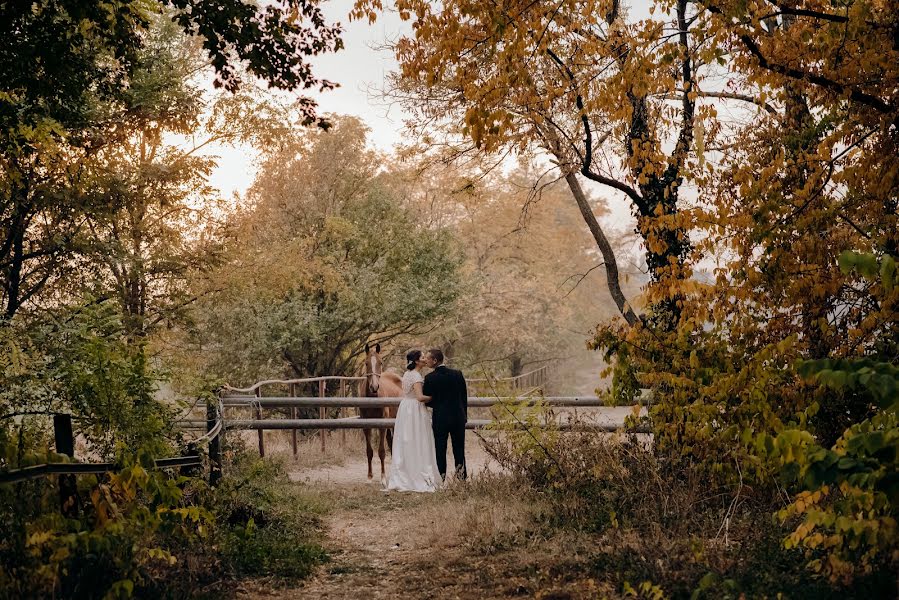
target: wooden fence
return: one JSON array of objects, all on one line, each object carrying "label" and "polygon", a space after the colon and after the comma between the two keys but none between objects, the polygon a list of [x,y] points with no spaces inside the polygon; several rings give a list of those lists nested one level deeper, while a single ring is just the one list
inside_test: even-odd
[{"label": "wooden fence", "polygon": [[549,376],[549,365],[544,366],[520,374],[515,376],[498,378],[476,378],[466,379],[469,386],[470,390],[476,390],[481,393],[488,392],[497,392],[526,390],[527,391],[534,390],[545,391]]},{"label": "wooden fence", "polygon": [[[328,398],[328,392],[336,392],[341,397],[347,397],[349,392],[355,392],[354,399],[361,399],[364,395],[365,376],[354,377],[344,376],[323,376],[318,377],[277,380],[264,380],[246,388],[237,388],[230,386],[223,386],[219,391],[223,415],[225,406],[224,399],[230,397],[240,398],[244,401],[239,405],[253,410],[255,419],[261,420],[263,405],[260,401],[268,398],[263,395],[263,388],[274,388],[287,393],[286,398],[300,398],[299,392],[303,387],[314,388],[317,392],[317,396],[308,396],[302,397],[319,402]],[[292,405],[286,404],[278,408],[289,408],[289,420],[297,420],[297,409],[302,406],[318,408],[319,419],[325,419],[327,404],[319,403],[311,403],[303,405],[297,404]],[[298,455],[298,430],[303,428],[291,428],[291,445],[294,456]],[[260,456],[265,456],[263,429],[258,429],[258,444]],[[322,429],[319,434],[322,453],[326,450],[326,432]],[[342,406],[339,414],[339,418],[346,418],[350,415],[345,409],[353,405]],[[340,444],[346,445],[346,434],[344,429],[341,433]]]},{"label": "wooden fence", "polygon": [[[75,475],[100,474],[119,471],[120,465],[107,462],[99,463],[61,462],[35,465],[8,471],[0,472],[0,484],[12,484],[34,478],[58,475],[61,513],[71,518],[77,517],[79,504]],[[223,428],[220,405],[211,404],[207,407],[206,434],[189,444],[185,456],[157,459],[153,462],[156,469],[177,468],[183,473],[203,467],[203,460],[200,454],[201,447],[208,444],[210,463],[209,479],[211,484],[217,484],[221,476],[221,439]],[[54,440],[56,452],[74,461],[75,439],[71,414],[53,414]]]},{"label": "wooden fence", "polygon": [[[382,429],[394,427],[394,418],[366,419],[347,415],[345,409],[398,406],[403,398],[367,398],[362,396],[363,377],[346,377],[328,376],[311,378],[263,381],[246,388],[223,387],[220,391],[219,401],[224,432],[232,430],[257,430],[259,455],[266,456],[264,430],[291,430],[291,444],[294,457],[298,454],[297,434],[299,430],[319,430],[321,449],[325,452],[325,434],[328,430],[339,431],[341,444],[345,444],[346,431],[352,429]],[[539,403],[554,408],[603,407],[603,401],[595,396],[583,397],[518,397],[475,396],[468,399],[469,408],[492,407],[510,399],[532,405]],[[575,425],[560,422],[553,425],[561,430],[576,429],[603,432],[619,431],[623,425],[616,423],[579,423]],[[296,412],[301,408],[318,408],[318,418],[299,419]],[[300,396],[295,393],[300,386],[317,386],[319,394],[315,396]],[[545,376],[545,371],[536,370],[523,376],[531,379],[517,378],[518,382],[527,381],[535,383]],[[492,421],[484,419],[471,419],[467,425],[467,429],[480,429],[491,425]],[[289,410],[287,418],[264,418],[264,411]],[[265,387],[287,391],[287,395],[262,395]],[[251,418],[232,416],[234,410],[251,413]],[[328,410],[338,409],[337,418],[325,418]],[[326,396],[329,386],[337,391],[338,396]],[[347,395],[346,391],[354,387],[357,395]],[[636,428],[635,433],[648,433],[646,428]],[[198,427],[192,423],[183,422],[186,428]],[[540,388],[529,390],[535,392]]]},{"label": "wooden fence", "polygon": [[[325,430],[333,429],[341,431],[340,445],[346,445],[346,429],[384,428],[383,422],[376,425],[357,418],[353,421],[354,425],[336,424],[332,427],[316,426],[319,421],[334,423],[335,419],[326,419],[326,408],[339,407],[339,419],[352,419],[345,409],[362,407],[397,406],[400,399],[377,405],[378,399],[365,399],[363,389],[366,380],[365,376],[322,376],[306,378],[264,380],[244,389],[225,385],[220,390],[221,399],[228,402],[224,406],[242,406],[254,412],[254,421],[262,421],[262,407],[290,409],[289,419],[279,420],[283,422],[303,422],[303,426],[258,428],[243,425],[248,421],[239,419],[228,425],[228,429],[256,429],[260,456],[265,454],[264,429],[291,429],[291,444],[294,455],[298,454],[298,429],[318,429],[322,453],[326,448]],[[498,388],[504,391],[515,391],[526,390],[530,393],[544,390],[547,379],[548,367],[544,366],[517,376],[493,379],[475,378],[466,380],[472,389],[494,391]],[[297,409],[301,407],[319,408],[319,420],[307,419],[297,419]],[[287,396],[262,396],[265,388],[279,388]],[[317,387],[317,396],[300,396],[299,390],[309,386]],[[182,426],[188,429],[199,428],[197,420],[186,419],[181,421]],[[272,399],[297,399],[301,402],[272,402]],[[337,392],[337,397],[329,397],[328,393]],[[349,391],[356,391],[355,395],[348,395]]]}]

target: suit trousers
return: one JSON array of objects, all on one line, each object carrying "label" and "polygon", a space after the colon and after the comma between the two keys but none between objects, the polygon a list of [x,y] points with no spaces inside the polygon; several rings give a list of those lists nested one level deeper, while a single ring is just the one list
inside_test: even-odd
[{"label": "suit trousers", "polygon": [[467,478],[467,472],[464,453],[465,449],[465,423],[445,423],[434,419],[432,426],[434,435],[437,466],[441,477],[445,479],[447,464],[447,447],[448,437],[451,441],[454,461],[457,476],[462,479]]}]

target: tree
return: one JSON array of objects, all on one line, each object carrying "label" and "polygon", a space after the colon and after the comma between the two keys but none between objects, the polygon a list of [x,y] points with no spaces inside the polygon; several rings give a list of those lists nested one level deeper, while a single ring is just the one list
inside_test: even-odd
[{"label": "tree", "polygon": [[[440,170],[431,165],[422,173],[416,167],[410,176],[410,201],[413,207],[439,207],[437,217],[445,226],[451,228],[466,256],[462,269],[466,292],[454,313],[447,316],[444,325],[429,335],[429,343],[436,343],[452,356],[453,363],[471,372],[482,371],[498,376],[515,375],[542,365],[551,365],[554,373],[562,368],[568,378],[579,368],[589,368],[595,377],[597,366],[585,364],[588,352],[584,344],[597,321],[613,317],[617,310],[610,299],[597,303],[597,293],[605,288],[599,255],[564,182],[544,177],[534,165],[523,163],[507,174],[451,166]],[[606,212],[603,202],[590,199],[591,210],[600,216]]]},{"label": "tree", "polygon": [[[680,401],[691,402],[696,392],[732,398],[771,396],[763,405],[736,403],[725,410],[744,425],[759,412],[770,414],[770,427],[776,429],[800,413],[828,445],[836,441],[846,427],[872,414],[873,406],[865,398],[830,393],[828,398],[812,396],[793,369],[773,370],[769,363],[790,364],[800,359],[867,356],[889,361],[897,358],[896,308],[873,284],[840,269],[838,258],[845,251],[871,252],[880,257],[896,256],[899,225],[895,211],[899,187],[896,139],[890,129],[899,113],[895,99],[897,52],[889,36],[893,15],[877,3],[859,3],[838,16],[822,4],[810,2],[799,7],[760,2],[746,5],[710,3],[708,32],[733,53],[732,62],[752,94],[772,107],[736,133],[740,142],[723,150],[717,166],[702,191],[709,204],[697,223],[706,233],[701,249],[720,258],[714,286],[694,288],[685,304],[689,319],[684,328],[700,362],[711,368],[703,378],[713,386],[687,395]],[[727,365],[751,365],[758,359],[768,375],[747,379],[714,374]],[[850,58],[842,51],[846,43],[856,48]],[[690,369],[686,362],[671,370]]]},{"label": "tree", "polygon": [[[294,110],[260,99],[253,93],[215,94],[207,100],[192,75],[203,67],[197,48],[173,23],[160,20],[150,31],[137,57],[128,96],[130,105],[142,107],[121,121],[121,141],[103,147],[85,164],[94,197],[108,199],[106,208],[85,215],[85,235],[79,237],[77,270],[92,274],[93,293],[118,299],[130,336],[144,336],[160,323],[172,324],[195,299],[187,287],[193,272],[212,267],[219,249],[213,231],[225,208],[206,181],[215,159],[200,153],[210,143],[240,142],[258,147],[274,147],[293,133],[292,125],[300,119]],[[187,143],[170,141],[173,135],[180,135]]]},{"label": "tree", "polygon": [[[235,91],[239,81],[236,62],[274,86],[289,89],[313,86],[328,88],[334,84],[315,78],[305,57],[341,48],[338,26],[327,26],[316,4],[298,0],[262,9],[234,0],[225,3],[181,0],[165,4],[137,2],[89,2],[66,0],[61,2],[5,3],[0,8],[0,82],[0,162],[4,166],[0,178],[0,269],[6,318],[13,316],[25,302],[35,297],[64,267],[85,214],[108,201],[91,194],[82,178],[82,163],[122,136],[122,123],[143,109],[129,92],[147,29],[164,7],[186,32],[200,35],[222,85]],[[314,115],[314,102],[303,101],[304,122],[325,124]]]},{"label": "tree", "polygon": [[882,474],[892,471],[897,446],[895,376],[891,367],[899,358],[899,295],[894,279],[899,227],[899,150],[896,137],[899,48],[895,45],[896,16],[886,2],[855,2],[840,8],[825,2],[701,2],[709,15],[704,34],[723,50],[733,73],[729,84],[768,107],[734,131],[734,143],[722,145],[699,190],[706,204],[696,215],[698,249],[717,262],[713,279],[684,286],[680,335],[663,343],[638,332],[607,331],[600,343],[646,349],[632,354],[651,383],[668,387],[654,414],[657,451],[673,459],[685,458],[707,467],[710,477],[747,482],[760,490],[784,480],[797,500],[783,515],[803,518],[787,543],[802,546],[816,556],[810,566],[835,581],[847,581],[874,569],[895,570],[896,489]]},{"label": "tree", "polygon": [[[425,1],[396,1],[401,17],[413,20],[414,36],[401,39],[395,46],[401,69],[396,92],[408,100],[423,127],[450,121],[474,144],[460,151],[521,152],[536,147],[554,157],[603,256],[609,290],[623,316],[632,325],[638,321],[618,286],[617,265],[610,243],[591,212],[578,178],[578,174],[626,196],[632,203],[646,250],[646,259],[656,290],[652,304],[666,330],[674,327],[679,309],[677,286],[666,282],[689,278],[687,220],[678,208],[679,190],[689,170],[694,131],[700,120],[713,114],[709,107],[696,107],[702,68],[715,50],[690,31],[703,14],[688,14],[688,2],[662,3],[665,19],[631,23],[619,2],[525,2],[501,4],[461,1],[442,3],[437,10]],[[381,2],[359,1],[354,16],[374,19]]]},{"label": "tree", "polygon": [[299,376],[351,373],[366,341],[386,342],[398,336],[432,327],[460,295],[457,254],[447,231],[424,228],[422,215],[403,209],[399,198],[392,193],[387,174],[377,172],[384,159],[365,146],[366,129],[355,118],[336,118],[330,132],[309,132],[267,159],[248,195],[249,205],[232,217],[227,230],[228,261],[205,282],[218,291],[203,303],[197,332],[204,351],[214,356],[214,370],[230,380],[289,374]]}]

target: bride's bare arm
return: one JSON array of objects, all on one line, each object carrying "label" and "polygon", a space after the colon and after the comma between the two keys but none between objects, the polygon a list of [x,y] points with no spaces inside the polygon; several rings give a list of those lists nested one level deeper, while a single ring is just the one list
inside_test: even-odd
[{"label": "bride's bare arm", "polygon": [[422,390],[424,385],[420,382],[418,382],[413,385],[413,390],[415,393],[416,399],[420,402],[425,403],[431,401],[433,397],[423,395]]}]

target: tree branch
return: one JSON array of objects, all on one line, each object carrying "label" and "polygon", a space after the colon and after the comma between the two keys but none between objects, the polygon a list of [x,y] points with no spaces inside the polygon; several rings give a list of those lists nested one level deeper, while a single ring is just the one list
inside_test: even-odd
[{"label": "tree branch", "polygon": [[[855,87],[842,84],[836,81],[820,75],[772,62],[765,56],[757,43],[750,35],[744,33],[736,35],[746,48],[758,61],[761,68],[784,76],[789,78],[808,82],[841,95],[846,95],[855,102],[869,107],[885,115],[890,115],[896,112],[896,108],[885,102],[880,98],[862,91]],[[709,11],[720,16],[724,16],[722,9],[707,0],[699,0]]]},{"label": "tree branch", "polygon": [[610,294],[618,309],[629,325],[633,326],[637,324],[638,319],[624,295],[620,287],[619,276],[616,257],[610,243],[601,228],[574,173],[568,172],[565,178],[581,212],[602,254],[606,273],[607,284]]},{"label": "tree branch", "polygon": [[681,67],[683,84],[682,99],[682,121],[681,128],[673,155],[675,161],[672,165],[672,171],[667,179],[671,182],[680,180],[679,176],[689,151],[693,137],[693,127],[695,107],[695,101],[690,95],[694,90],[695,83],[693,79],[692,64],[690,54],[688,34],[688,26],[686,22],[686,10],[687,0],[678,0],[676,8],[680,48],[683,54]]},{"label": "tree branch", "polygon": [[849,18],[842,15],[836,15],[807,9],[787,7],[780,3],[773,0],[768,0],[770,4],[778,8],[779,12],[769,16],[773,16],[788,15],[809,17],[820,20],[839,23],[847,23]]},{"label": "tree branch", "polygon": [[[757,98],[747,94],[734,93],[728,92],[713,92],[696,90],[697,95],[702,97],[737,100],[754,104],[763,109],[770,114],[774,115],[778,114],[776,109],[766,102],[761,101]],[[680,99],[679,97],[669,96],[665,98],[674,99]]]},{"label": "tree branch", "polygon": [[[588,117],[584,109],[583,99],[580,93],[576,93],[576,103],[584,131],[585,139],[585,149],[580,173],[589,179],[608,186],[625,193],[638,207],[645,206],[643,199],[636,190],[621,182],[598,173],[591,171],[592,159],[592,133]],[[575,85],[574,73],[558,56],[555,52],[548,48],[545,53],[565,72],[573,88]]]}]

